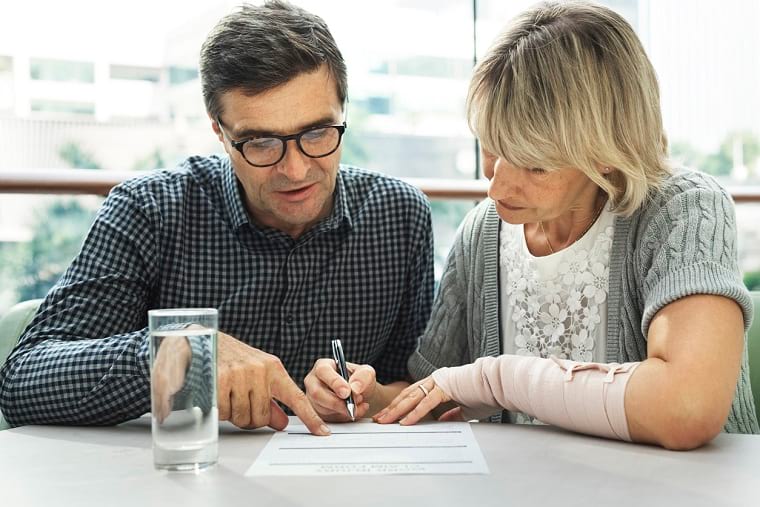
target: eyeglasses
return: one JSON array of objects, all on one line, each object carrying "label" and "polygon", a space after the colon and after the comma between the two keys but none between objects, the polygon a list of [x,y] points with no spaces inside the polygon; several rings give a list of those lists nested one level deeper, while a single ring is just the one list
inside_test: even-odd
[{"label": "eyeglasses", "polygon": [[[342,137],[347,127],[345,120],[342,124],[311,127],[295,134],[284,136],[271,134],[243,139],[238,141],[233,140],[227,136],[231,144],[243,157],[251,165],[257,167],[269,167],[278,163],[285,157],[288,140],[294,140],[300,151],[305,155],[311,158],[322,158],[334,153],[340,145]],[[218,117],[217,122],[222,129],[223,125]]]}]

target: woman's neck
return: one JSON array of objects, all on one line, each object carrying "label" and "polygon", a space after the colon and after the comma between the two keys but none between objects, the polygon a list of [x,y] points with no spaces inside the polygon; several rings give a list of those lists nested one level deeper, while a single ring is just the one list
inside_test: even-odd
[{"label": "woman's neck", "polygon": [[532,254],[538,256],[547,255],[558,252],[568,247],[584,236],[593,225],[601,214],[607,200],[606,193],[597,190],[592,197],[582,204],[572,207],[560,216],[552,219],[539,221],[533,224],[526,224],[524,229],[527,243]]}]

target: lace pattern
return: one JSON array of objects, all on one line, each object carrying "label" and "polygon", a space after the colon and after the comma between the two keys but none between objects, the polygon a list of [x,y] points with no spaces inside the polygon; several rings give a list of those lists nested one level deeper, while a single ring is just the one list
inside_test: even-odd
[{"label": "lace pattern", "polygon": [[534,258],[526,248],[522,226],[507,226],[512,230],[502,235],[500,258],[502,272],[506,274],[504,294],[511,311],[511,323],[507,323],[507,329],[512,331],[516,353],[520,355],[532,355],[546,358],[553,355],[559,358],[587,362],[592,361],[596,338],[596,330],[603,317],[600,311],[608,296],[609,256],[614,230],[611,224],[600,229],[595,227],[590,232],[597,232],[594,238],[581,238],[592,240],[577,243],[551,256],[561,256],[557,268],[551,273],[540,273],[537,265],[543,258]]}]

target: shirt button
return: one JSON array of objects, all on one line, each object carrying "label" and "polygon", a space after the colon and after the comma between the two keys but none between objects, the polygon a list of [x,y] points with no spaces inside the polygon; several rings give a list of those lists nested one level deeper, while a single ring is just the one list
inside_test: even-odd
[{"label": "shirt button", "polygon": [[287,314],[285,317],[285,322],[288,324],[292,324],[294,320],[294,318],[292,314]]}]

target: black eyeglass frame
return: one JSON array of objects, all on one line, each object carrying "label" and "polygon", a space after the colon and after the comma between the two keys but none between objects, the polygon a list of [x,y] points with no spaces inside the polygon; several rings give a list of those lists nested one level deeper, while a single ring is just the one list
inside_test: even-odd
[{"label": "black eyeglass frame", "polygon": [[[284,157],[287,151],[287,142],[290,140],[295,140],[299,151],[308,157],[314,159],[327,157],[337,151],[342,142],[342,138],[347,128],[347,122],[345,121],[338,125],[319,125],[310,127],[294,134],[284,136],[271,134],[249,137],[236,141],[231,138],[226,132],[223,124],[217,116],[217,122],[229,140],[231,145],[238,151],[246,162],[253,167],[262,168],[271,167],[279,163]],[[277,139],[281,141],[282,149],[280,157],[274,163],[263,165],[259,164],[255,164],[248,160],[244,154],[243,147],[250,140],[266,138]],[[333,149],[325,154],[314,156],[307,153],[301,144],[301,138],[306,134],[312,131],[327,128],[333,128],[337,130],[339,134],[338,141]]]}]

